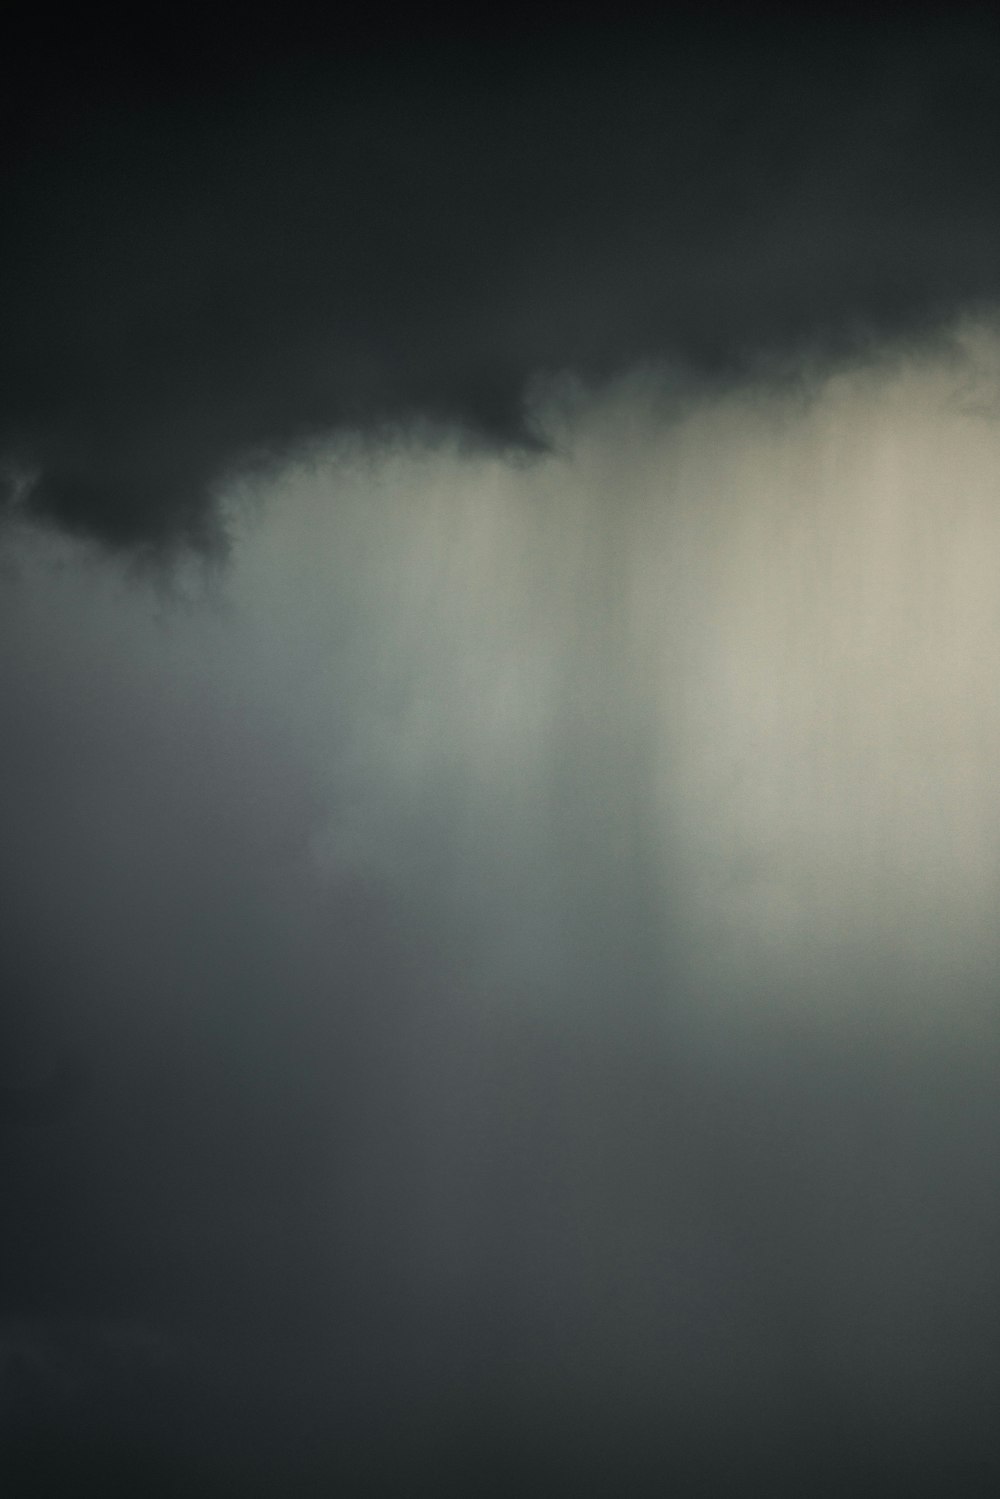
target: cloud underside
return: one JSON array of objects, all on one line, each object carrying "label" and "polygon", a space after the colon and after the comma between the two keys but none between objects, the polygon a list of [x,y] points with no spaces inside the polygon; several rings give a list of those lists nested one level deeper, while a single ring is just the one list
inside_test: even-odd
[{"label": "cloud underside", "polygon": [[867,351],[873,342],[922,340],[959,309],[991,302],[999,288],[995,247],[1000,218],[993,168],[998,133],[995,50],[973,25],[871,31],[862,49],[850,27],[710,39],[660,38],[656,46],[507,51],[492,68],[481,54],[438,48],[359,69],[299,65],[277,83],[257,78],[216,96],[91,114],[56,143],[29,153],[10,179],[0,329],[0,446],[17,506],[33,517],[130,550],[221,542],[216,496],[226,476],[343,427],[380,433],[387,425],[457,426],[487,445],[526,448],[538,440],[528,416],[531,379],[564,371],[599,380],[639,361],[666,361],[700,381],[798,373]]}]

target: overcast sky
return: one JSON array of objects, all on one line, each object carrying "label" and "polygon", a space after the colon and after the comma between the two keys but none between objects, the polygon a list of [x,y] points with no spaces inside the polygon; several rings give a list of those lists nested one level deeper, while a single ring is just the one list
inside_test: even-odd
[{"label": "overcast sky", "polygon": [[15,36],[0,282],[0,786],[0,1417],[16,1494],[986,1495],[998,1475],[1000,909],[1000,193],[1000,48],[985,14],[914,9],[907,23],[715,14],[699,23],[460,27],[420,21],[246,34]]}]

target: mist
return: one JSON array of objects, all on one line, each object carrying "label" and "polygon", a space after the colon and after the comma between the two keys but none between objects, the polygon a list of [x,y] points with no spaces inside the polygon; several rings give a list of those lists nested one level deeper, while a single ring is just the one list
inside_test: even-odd
[{"label": "mist", "polygon": [[997,334],[984,320],[831,372],[719,387],[657,364],[592,387],[572,378],[537,383],[530,416],[545,445],[516,458],[413,424],[318,443],[231,486],[222,499],[230,562],[194,556],[166,577],[26,522],[4,534],[2,681],[13,727],[0,750],[8,799],[3,899],[8,927],[5,1100],[73,1071],[68,1122],[24,1129],[5,1105],[5,1166],[12,1205],[4,1260],[3,1355],[15,1445],[30,1473],[150,1482],[149,1452],[171,1482],[302,1493],[332,1481],[448,1491],[713,1491],[765,1481],[782,1492],[884,1492],[986,1492],[996,1459],[996,1047],[998,520]]}]

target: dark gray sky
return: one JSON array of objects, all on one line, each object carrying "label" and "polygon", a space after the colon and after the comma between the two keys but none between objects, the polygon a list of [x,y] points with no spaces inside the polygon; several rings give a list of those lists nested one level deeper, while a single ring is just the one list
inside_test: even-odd
[{"label": "dark gray sky", "polygon": [[414,20],[395,33],[355,17],[328,31],[200,34],[16,36],[0,299],[0,438],[9,492],[0,539],[0,912],[0,1404],[3,1456],[19,1494],[990,1494],[998,1478],[998,812],[1000,608],[997,37],[983,15],[914,9],[907,22],[762,16],[546,29],[511,14],[487,33]]}]

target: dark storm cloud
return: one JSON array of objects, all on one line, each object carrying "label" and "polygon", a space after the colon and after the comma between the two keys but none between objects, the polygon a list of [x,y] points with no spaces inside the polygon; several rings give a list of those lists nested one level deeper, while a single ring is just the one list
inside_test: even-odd
[{"label": "dark storm cloud", "polygon": [[212,494],[229,471],[339,426],[375,428],[411,418],[460,426],[493,444],[531,444],[524,389],[534,374],[568,369],[597,376],[659,356],[717,377],[796,356],[848,355],[878,338],[920,335],[958,306],[995,296],[999,207],[994,167],[1000,137],[996,35],[983,18],[940,20],[916,10],[905,23],[733,17],[577,31],[517,25],[478,37],[413,24],[397,39],[372,29],[319,40],[310,58],[279,32],[269,68],[266,39],[164,40],[164,60],[140,46],[69,51],[51,76],[14,86],[0,316],[0,445],[29,514],[128,549],[221,540]]},{"label": "dark storm cloud", "polygon": [[[578,1495],[977,1495],[996,1492],[1000,1329],[997,1155],[1000,641],[996,319],[940,317],[993,295],[994,45],[986,25],[911,13],[910,25],[765,22],[623,35],[498,28],[491,40],[349,27],[338,52],[309,63],[287,33],[156,37],[41,50],[8,80],[2,423],[14,515],[0,535],[0,1477],[13,1495]],[[137,551],[175,561],[137,577]]]}]

